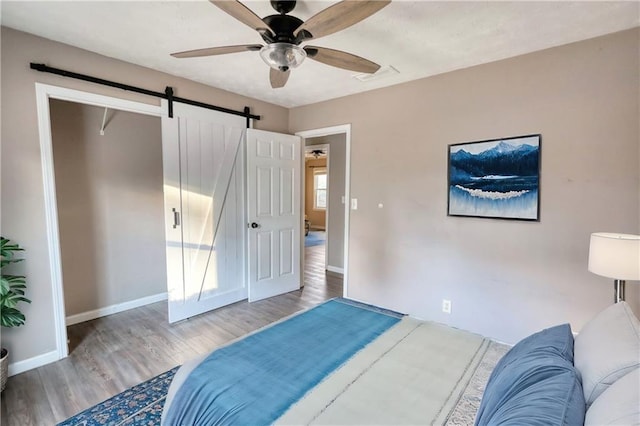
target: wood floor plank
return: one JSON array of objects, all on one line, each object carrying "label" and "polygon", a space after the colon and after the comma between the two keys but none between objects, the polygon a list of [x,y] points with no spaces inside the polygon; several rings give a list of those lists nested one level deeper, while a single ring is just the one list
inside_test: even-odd
[{"label": "wood floor plank", "polygon": [[342,277],[324,272],[324,245],[305,248],[305,264],[304,287],[300,290],[249,304],[246,300],[173,324],[168,323],[167,302],[160,302],[68,327],[70,355],[65,359],[9,378],[6,389],[2,394],[1,424],[9,426],[53,425],[128,388],[164,372],[196,356],[206,353],[235,339],[297,312],[311,307],[331,298],[342,296]]},{"label": "wood floor plank", "polygon": [[[6,390],[2,393],[2,425],[6,425],[37,426],[52,424],[52,420],[55,416],[44,388],[41,385],[41,379],[37,370],[32,370],[10,378],[9,379]],[[10,414],[10,420],[5,421],[5,414]],[[9,387],[11,381],[11,392]]]},{"label": "wood floor plank", "polygon": [[90,366],[72,361],[63,360],[46,367],[38,369],[40,374],[41,385],[44,389],[48,400],[51,405],[55,419],[64,419],[83,409],[87,405],[92,405],[105,391],[105,381],[94,374]]}]

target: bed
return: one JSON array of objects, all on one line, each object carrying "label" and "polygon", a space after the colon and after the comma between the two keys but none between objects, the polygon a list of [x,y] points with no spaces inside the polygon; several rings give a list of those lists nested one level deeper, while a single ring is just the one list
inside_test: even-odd
[{"label": "bed", "polygon": [[639,402],[640,325],[625,303],[613,305],[589,323],[575,340],[576,354],[574,363],[574,339],[568,324],[546,329],[527,338],[511,349],[478,335],[432,322],[420,321],[400,314],[342,299],[335,299],[241,339],[184,365],[175,376],[168,393],[162,417],[163,425],[268,424],[431,424],[440,425],[545,424],[640,424]]}]

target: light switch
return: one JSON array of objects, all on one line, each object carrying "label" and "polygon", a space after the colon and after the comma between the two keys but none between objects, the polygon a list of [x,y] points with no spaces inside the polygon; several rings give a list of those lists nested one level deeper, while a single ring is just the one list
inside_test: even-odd
[{"label": "light switch", "polygon": [[357,210],[358,208],[358,202],[357,198],[352,198],[351,201],[351,209],[353,210]]},{"label": "light switch", "polygon": [[382,209],[383,207],[383,203],[379,203],[378,206],[378,208]]},{"label": "light switch", "polygon": [[345,198],[344,194],[341,198],[342,205],[343,204],[345,204]]}]

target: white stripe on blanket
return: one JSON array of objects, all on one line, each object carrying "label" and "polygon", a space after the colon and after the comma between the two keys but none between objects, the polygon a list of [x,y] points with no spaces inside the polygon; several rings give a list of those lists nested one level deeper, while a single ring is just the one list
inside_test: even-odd
[{"label": "white stripe on blanket", "polygon": [[323,381],[289,409],[276,423],[284,425],[315,424],[321,425],[374,424],[398,425],[403,424],[443,424],[470,380],[488,344],[488,340],[474,334],[431,322],[424,322],[405,317],[402,321],[366,347]]}]

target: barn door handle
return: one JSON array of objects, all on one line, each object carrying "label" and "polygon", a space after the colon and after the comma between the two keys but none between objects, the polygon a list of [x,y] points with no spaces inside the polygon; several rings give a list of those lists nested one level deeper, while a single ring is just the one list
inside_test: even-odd
[{"label": "barn door handle", "polygon": [[177,228],[177,226],[180,226],[180,213],[174,208],[172,208],[172,210],[174,218],[173,229]]}]

